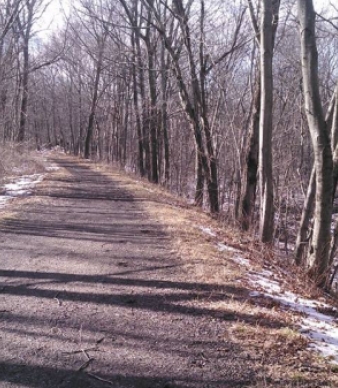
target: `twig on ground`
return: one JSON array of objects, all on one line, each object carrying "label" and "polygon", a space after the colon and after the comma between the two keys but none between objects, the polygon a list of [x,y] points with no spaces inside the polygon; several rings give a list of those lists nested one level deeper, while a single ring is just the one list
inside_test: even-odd
[{"label": "twig on ground", "polygon": [[90,358],[86,361],[79,367],[78,372],[82,371],[88,367],[91,362],[95,360],[94,358]]},{"label": "twig on ground", "polygon": [[91,359],[88,354],[86,350],[82,350],[82,353],[86,356],[87,360],[90,360]]},{"label": "twig on ground", "polygon": [[97,347],[91,347],[93,348],[81,349],[80,349],[68,352],[64,352],[64,353],[69,354],[73,354],[84,353],[87,357],[88,358],[89,358],[86,352],[91,351],[98,351]]},{"label": "twig on ground", "polygon": [[99,381],[104,382],[112,386],[114,386],[116,385],[112,382],[108,380],[102,378],[91,373],[86,372],[86,374],[90,377]]},{"label": "twig on ground", "polygon": [[62,304],[62,302],[56,297],[60,294],[58,292],[54,298],[57,302],[60,307]]},{"label": "twig on ground", "polygon": [[103,342],[105,338],[106,337],[103,337],[99,339],[96,341],[96,344],[99,344]]}]

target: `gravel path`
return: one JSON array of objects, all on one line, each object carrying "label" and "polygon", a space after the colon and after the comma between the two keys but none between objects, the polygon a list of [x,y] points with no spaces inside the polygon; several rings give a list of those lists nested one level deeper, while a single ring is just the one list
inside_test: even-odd
[{"label": "gravel path", "polygon": [[197,388],[254,386],[254,371],[237,344],[232,342],[227,332],[228,320],[198,306],[196,302],[205,299],[223,300],[234,295],[233,290],[195,282],[190,279],[161,224],[146,212],[143,205],[147,199],[143,193],[136,195],[129,191],[127,182],[116,173],[98,173],[93,164],[63,157],[52,161],[63,168],[57,173],[51,173],[36,191],[36,197],[24,202],[17,213],[6,218],[0,225],[1,258],[0,263],[0,387],[81,388],[127,387],[146,388],[192,387]]}]

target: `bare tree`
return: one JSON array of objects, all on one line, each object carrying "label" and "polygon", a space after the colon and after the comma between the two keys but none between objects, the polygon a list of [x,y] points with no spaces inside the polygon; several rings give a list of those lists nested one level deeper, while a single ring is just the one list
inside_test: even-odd
[{"label": "bare tree", "polygon": [[18,29],[22,40],[23,62],[22,74],[21,87],[22,92],[20,114],[20,119],[19,128],[17,136],[17,141],[22,142],[25,140],[28,109],[29,87],[29,61],[30,49],[29,51],[30,40],[32,36],[32,30],[35,16],[38,9],[41,5],[41,0],[28,0],[25,2],[25,6],[20,14],[17,18]]},{"label": "bare tree", "polygon": [[325,286],[327,282],[328,271],[330,260],[331,228],[332,202],[333,187],[332,182],[333,165],[332,160],[332,154],[329,131],[326,125],[319,89],[318,64],[318,58],[315,29],[315,13],[312,0],[298,0],[298,15],[300,26],[300,30],[302,54],[302,63],[303,85],[305,104],[305,109],[313,147],[316,176],[316,184],[315,205],[313,234],[308,259],[308,264],[311,276],[315,278],[319,286]]},{"label": "bare tree", "polygon": [[[217,162],[213,142],[209,114],[206,99],[206,84],[208,76],[213,68],[227,58],[235,49],[243,17],[243,12],[239,17],[231,49],[216,58],[212,62],[208,62],[209,57],[205,50],[205,42],[206,38],[204,26],[205,20],[205,4],[203,0],[199,0],[199,34],[198,53],[194,51],[190,17],[192,2],[185,5],[182,0],[174,0],[171,8],[166,2],[166,6],[177,22],[182,39],[175,42],[169,34],[167,25],[163,19],[160,8],[156,8],[153,2],[145,0],[146,5],[152,9],[156,20],[156,28],[161,35],[172,61],[172,68],[177,81],[183,107],[192,126],[196,148],[196,178],[195,203],[201,207],[203,200],[204,178],[206,181],[209,197],[210,209],[212,213],[219,213],[218,182]],[[187,78],[182,67],[182,48],[189,64],[189,73]]]},{"label": "bare tree", "polygon": [[273,93],[273,75],[272,68],[274,37],[274,28],[278,23],[278,12],[280,4],[279,0],[270,1],[268,0],[262,0],[262,16],[261,23],[260,44],[261,48],[260,55],[261,92],[260,115],[259,138],[259,165],[258,169],[259,173],[260,197],[260,238],[262,242],[271,243],[273,239],[273,220],[274,214],[273,191],[272,154],[272,128],[273,120],[272,115]]},{"label": "bare tree", "polygon": [[[259,25],[258,16],[260,8],[255,11],[252,1],[248,0],[248,6],[252,25],[255,36],[254,43],[261,51],[260,64],[254,75],[255,80],[252,100],[248,134],[244,142],[242,161],[240,207],[238,214],[239,219],[242,229],[248,230],[252,222],[256,198],[259,158],[260,157],[260,163],[264,165],[259,173],[264,175],[263,170],[267,172],[269,177],[267,181],[266,189],[272,193],[264,195],[265,189],[263,190],[265,179],[260,176],[261,181],[263,178],[263,186],[260,186],[260,195],[263,196],[263,203],[266,202],[264,208],[273,210],[272,179],[272,170],[268,171],[272,165],[272,155],[268,148],[272,148],[271,140],[273,134],[268,132],[272,130],[272,102],[273,98],[272,85],[270,85],[268,94],[262,95],[262,88],[263,76],[262,71],[264,67],[269,75],[265,82],[272,82],[272,59],[279,16],[280,1],[269,2],[266,4],[262,2],[263,5],[261,25]],[[266,217],[264,223],[266,227],[261,226],[261,234],[264,228],[273,231],[273,226],[271,222],[273,215],[261,210],[261,219]],[[261,121],[262,114],[263,109],[266,115],[269,116],[268,111],[270,111],[271,118],[269,123]],[[263,130],[263,124],[266,135],[261,137],[262,142],[260,154],[259,153],[259,132]],[[261,44],[263,43],[268,46],[262,54]],[[263,99],[270,105],[265,108],[261,104]],[[271,236],[260,237],[267,241],[271,240]],[[264,33],[268,33],[269,37],[265,37],[263,42]],[[269,16],[266,12],[267,7],[269,7]],[[254,47],[253,57],[257,49]],[[267,69],[265,63],[270,63]],[[265,31],[268,24],[269,31]],[[266,226],[270,223],[270,227]]]}]

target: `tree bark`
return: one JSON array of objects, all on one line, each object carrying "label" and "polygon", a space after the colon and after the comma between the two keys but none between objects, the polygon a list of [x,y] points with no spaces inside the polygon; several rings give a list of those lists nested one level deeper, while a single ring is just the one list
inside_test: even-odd
[{"label": "tree bark", "polygon": [[[241,187],[240,210],[238,213],[242,230],[248,230],[252,222],[254,213],[256,199],[259,157],[259,139],[261,111],[262,107],[261,102],[262,97],[261,90],[261,69],[259,69],[254,94],[252,105],[253,105],[251,115],[248,135],[247,146],[244,150],[245,154],[241,174]],[[271,34],[272,38],[271,55],[272,57],[274,46],[275,38],[278,25],[280,0],[273,0],[271,3],[271,10],[272,14],[269,17],[271,24]],[[260,49],[263,31],[262,24],[259,28],[252,1],[248,0],[249,12],[255,35],[255,41]],[[261,51],[261,56],[263,55]]]},{"label": "tree bark", "polygon": [[204,182],[203,163],[202,158],[200,154],[201,153],[196,152],[195,171],[195,193],[194,202],[195,206],[201,207],[203,206],[204,196]]},{"label": "tree bark", "polygon": [[22,94],[20,112],[20,116],[19,129],[17,137],[17,141],[20,143],[24,141],[26,136],[26,126],[28,110],[29,83],[29,39],[24,39],[23,56],[23,69],[22,84],[21,88],[22,90]]},{"label": "tree bark", "polygon": [[133,100],[135,113],[137,137],[138,151],[138,166],[141,177],[143,177],[145,173],[144,169],[143,152],[144,154],[143,146],[142,127],[141,116],[139,107],[139,103],[137,83],[137,56],[135,38],[135,33],[133,31],[131,41],[132,41],[133,55],[132,75],[133,77]]},{"label": "tree bark", "polygon": [[315,195],[316,187],[316,172],[313,166],[312,170],[307,192],[305,200],[303,207],[299,230],[297,235],[295,248],[294,253],[294,258],[296,265],[302,265],[304,262],[304,252],[308,242],[310,239],[310,232],[309,227],[314,208]]},{"label": "tree bark", "polygon": [[161,117],[161,126],[163,137],[164,168],[163,169],[163,183],[165,187],[169,185],[170,177],[170,150],[168,130],[168,109],[167,104],[168,76],[169,66],[168,66],[170,59],[168,55],[166,60],[166,55],[165,44],[162,36],[161,55],[161,94],[162,98]]},{"label": "tree bark", "polygon": [[[332,203],[334,207],[334,203],[336,192],[338,180],[338,82],[333,96],[332,116],[331,125],[331,139],[333,154],[333,182]],[[330,260],[330,266],[333,264],[335,255],[338,247],[338,220],[335,222],[331,245]],[[332,284],[334,276],[332,278],[331,276],[330,287]]]},{"label": "tree bark", "polygon": [[18,134],[17,135],[17,141],[20,143],[24,141],[26,136],[26,128],[28,109],[29,87],[29,49],[29,45],[30,41],[34,15],[34,11],[36,3],[36,0],[26,1],[26,20],[22,21],[19,15],[17,19],[18,25],[23,42],[23,66],[21,90],[22,95],[21,96],[20,117]]},{"label": "tree bark", "polygon": [[305,103],[305,109],[310,132],[314,155],[314,159],[316,174],[316,185],[315,202],[314,225],[313,236],[310,251],[307,258],[307,262],[310,276],[317,281],[318,286],[325,287],[327,282],[330,259],[331,231],[332,201],[333,186],[332,181],[332,174],[333,170],[332,155],[329,132],[324,117],[319,90],[318,67],[318,57],[315,30],[315,13],[312,0],[298,0],[298,16],[300,24],[302,63],[303,87]]},{"label": "tree bark", "polygon": [[86,137],[85,141],[84,158],[87,159],[90,157],[91,149],[91,143],[93,135],[95,120],[97,104],[99,95],[98,92],[102,69],[103,59],[104,50],[106,37],[105,31],[102,36],[98,38],[99,50],[96,66],[95,78],[93,88],[93,93],[88,123]]},{"label": "tree bark", "polygon": [[86,137],[85,141],[84,158],[87,159],[90,157],[91,149],[91,144],[93,133],[95,121],[96,108],[97,104],[98,94],[98,89],[100,77],[101,68],[100,65],[97,65],[94,87],[94,91],[92,99],[91,106],[88,123]]},{"label": "tree bark", "polygon": [[274,215],[273,192],[272,159],[272,120],[273,98],[273,77],[272,70],[273,48],[273,30],[272,26],[273,20],[273,7],[270,0],[263,0],[262,5],[261,35],[260,37],[261,41],[260,46],[261,50],[260,55],[261,89],[260,123],[259,130],[259,180],[260,202],[260,219],[259,232],[260,240],[264,243],[273,243],[273,219]]},{"label": "tree bark", "polygon": [[249,230],[252,221],[256,199],[257,182],[258,160],[258,153],[260,110],[261,91],[260,93],[260,78],[256,82],[255,94],[253,101],[253,106],[250,120],[247,144],[245,150],[245,158],[242,165],[242,172],[241,195],[240,202],[239,221],[243,230]]},{"label": "tree bark", "polygon": [[146,38],[146,42],[148,59],[148,73],[150,105],[149,116],[150,148],[151,146],[151,177],[150,181],[156,184],[159,182],[158,169],[158,146],[157,127],[158,123],[157,104],[157,80],[155,60],[156,44],[152,39],[152,37],[150,25],[151,11],[149,11],[148,18],[148,33]]},{"label": "tree bark", "polygon": [[337,187],[338,179],[338,82],[333,97],[334,101],[332,118],[331,127],[331,139],[333,155],[333,193],[332,197],[334,202]]}]

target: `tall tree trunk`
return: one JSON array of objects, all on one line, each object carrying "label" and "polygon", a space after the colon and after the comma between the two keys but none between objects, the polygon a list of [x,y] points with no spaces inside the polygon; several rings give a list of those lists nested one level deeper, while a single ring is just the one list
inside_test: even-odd
[{"label": "tall tree trunk", "polygon": [[26,128],[28,108],[29,84],[29,39],[25,38],[23,48],[23,72],[21,86],[22,93],[20,111],[19,132],[18,130],[17,141],[20,143],[24,141],[26,136]]},{"label": "tall tree trunk", "polygon": [[104,45],[104,37],[102,43],[102,47],[100,47],[99,57],[98,57],[95,76],[93,93],[89,117],[85,142],[84,157],[86,159],[90,158],[91,148],[91,143],[93,135],[95,120],[96,110],[98,98],[98,91],[101,74],[102,68],[102,60]]},{"label": "tall tree trunk", "polygon": [[[313,166],[307,193],[303,207],[302,215],[301,219],[294,252],[294,257],[296,265],[304,265],[305,249],[309,244],[310,240],[310,232],[309,228],[311,217],[313,216],[315,200],[316,186],[315,168]],[[330,106],[329,106],[325,120],[327,127],[331,126],[331,148],[333,152],[333,185],[332,202],[334,201],[336,188],[338,179],[338,149],[337,145],[338,143],[337,139],[338,133],[338,84],[337,84]],[[331,247],[330,262],[332,263],[338,242],[338,224],[336,223],[332,239]]]},{"label": "tall tree trunk", "polygon": [[296,265],[302,265],[304,262],[304,252],[308,242],[310,241],[310,229],[309,227],[314,208],[315,197],[316,187],[316,172],[313,166],[312,170],[307,192],[305,200],[303,207],[299,230],[297,235],[295,248],[294,253],[294,258]]},{"label": "tall tree trunk", "polygon": [[[333,153],[333,200],[334,200],[337,188],[338,180],[338,82],[334,93],[333,100],[333,104],[332,111],[333,111],[331,123],[331,146]],[[329,120],[326,120],[327,124]]]},{"label": "tall tree trunk", "polygon": [[[252,222],[254,213],[256,199],[259,157],[259,137],[261,121],[262,99],[262,95],[261,91],[262,87],[262,66],[259,67],[253,99],[249,130],[248,135],[247,145],[244,149],[245,155],[243,159],[242,170],[241,174],[242,178],[241,187],[240,210],[239,214],[241,226],[243,230],[248,230]],[[270,13],[265,23],[271,23],[271,32],[269,27],[268,34],[272,36],[272,41],[270,46],[270,37],[267,42],[271,51],[271,62],[272,60],[275,38],[278,25],[279,16],[280,0],[272,0],[270,5],[267,1],[267,6],[271,7]],[[248,0],[249,12],[255,35],[255,40],[260,50],[264,33],[264,20],[261,23],[261,28],[259,27],[256,15],[252,1]],[[261,50],[260,55],[260,63],[264,58],[264,54]],[[262,186],[260,186],[260,195],[262,195]],[[263,10],[262,18],[264,18],[264,8]],[[261,155],[262,159],[265,156]],[[253,56],[255,51],[254,47]],[[273,197],[271,201],[273,202]]]},{"label": "tall tree trunk", "polygon": [[161,94],[162,98],[161,117],[161,126],[163,137],[163,147],[164,159],[163,178],[163,182],[164,186],[168,186],[170,179],[170,155],[169,146],[168,123],[167,99],[168,79],[168,72],[169,68],[168,64],[170,59],[168,57],[166,62],[166,56],[165,45],[162,37],[161,56]]},{"label": "tall tree trunk", "polygon": [[241,195],[240,202],[239,221],[243,230],[249,230],[252,221],[256,199],[257,182],[258,160],[259,123],[260,119],[260,102],[261,98],[260,87],[260,80],[258,77],[256,84],[252,110],[250,119],[247,143],[245,149],[245,156],[242,165],[242,172]]},{"label": "tall tree trunk", "polygon": [[[142,139],[142,146],[139,142],[139,152],[141,158],[141,151],[143,160],[139,162],[141,175],[147,174],[149,180],[151,180],[151,157],[149,129],[149,111],[146,102],[144,67],[141,44],[141,39],[146,40],[147,36],[142,34],[143,30],[142,25],[144,17],[143,13],[143,7],[139,7],[140,3],[136,0],[129,6],[127,0],[119,0],[124,9],[129,20],[133,28],[133,36],[132,34],[135,49],[136,61],[138,71],[137,74],[137,82],[135,85],[139,84],[140,94],[142,104],[141,125],[142,136],[138,139]],[[149,8],[153,11],[154,0],[149,0],[151,7]],[[150,24],[150,18],[151,12],[148,13],[148,24]],[[146,35],[150,28],[147,28]]]},{"label": "tall tree trunk", "polygon": [[138,77],[138,81],[140,89],[140,94],[142,106],[142,127],[142,138],[144,154],[144,171],[147,175],[150,181],[151,176],[150,174],[151,168],[151,164],[150,160],[151,158],[150,154],[149,135],[149,131],[148,118],[149,114],[146,103],[145,79],[144,72],[144,65],[142,57],[141,43],[138,29],[136,29],[135,39],[137,56]]},{"label": "tall tree trunk", "polygon": [[207,117],[204,112],[203,122],[204,132],[206,140],[207,156],[208,154],[210,175],[207,175],[207,184],[208,192],[210,207],[210,211],[214,214],[219,213],[219,200],[218,196],[219,192],[218,187],[218,170],[217,161],[213,145],[213,142],[210,125]]},{"label": "tall tree trunk", "polygon": [[[194,202],[195,206],[201,207],[203,206],[204,194],[204,179],[203,164],[201,155],[197,150],[196,152],[195,171],[195,195]],[[198,149],[197,144],[196,146],[196,150]]]},{"label": "tall tree trunk", "polygon": [[143,152],[144,154],[143,146],[142,129],[141,116],[139,106],[138,90],[137,83],[138,85],[137,74],[137,57],[135,39],[135,31],[132,35],[133,61],[132,69],[133,83],[133,100],[135,113],[136,125],[137,138],[138,150],[138,166],[141,177],[145,174],[144,169]]},{"label": "tall tree trunk", "polygon": [[272,243],[273,239],[273,219],[274,215],[273,192],[272,161],[272,134],[273,82],[272,66],[273,52],[273,30],[272,26],[273,18],[273,8],[271,0],[262,0],[262,9],[260,55],[261,87],[261,100],[259,138],[259,180],[260,202],[260,221],[259,230],[260,240],[265,243]]},{"label": "tall tree trunk", "polygon": [[36,8],[39,4],[36,0],[26,0],[25,4],[25,8],[26,16],[25,20],[21,20],[20,14],[18,15],[17,20],[19,31],[21,35],[23,43],[23,71],[21,89],[22,93],[21,98],[20,114],[19,127],[17,138],[17,142],[23,142],[26,138],[28,106],[29,90],[29,57],[30,55],[29,50],[29,46],[34,19]]},{"label": "tall tree trunk", "polygon": [[79,129],[78,148],[78,154],[81,155],[83,154],[83,133],[84,131],[82,117],[83,117],[82,110],[82,89],[83,91],[82,85],[83,85],[81,76],[79,73],[79,77],[78,82],[79,82],[78,93],[78,123]]},{"label": "tall tree trunk", "polygon": [[[334,203],[338,180],[338,82],[333,96],[332,115],[332,120],[326,120],[327,124],[329,121],[331,124],[331,139],[333,154],[333,180],[332,203],[334,207]],[[335,255],[338,247],[338,221],[336,220],[335,222],[331,245],[330,262],[330,266],[333,264]],[[331,286],[335,276],[338,269],[337,268],[331,278],[330,285]]]},{"label": "tall tree trunk", "polygon": [[[207,92],[206,84],[207,72],[206,70],[207,64],[205,53],[205,34],[204,30],[205,18],[205,4],[204,0],[201,0],[200,29],[199,56],[200,68],[199,72],[200,90],[198,90],[197,84],[195,87],[195,92],[198,97],[197,101],[201,111],[201,117],[205,138],[207,154],[209,161],[210,174],[207,175],[207,186],[211,213],[219,213],[219,207],[218,174],[218,167],[213,142],[211,126],[209,120],[208,115]],[[193,81],[196,76],[194,75],[195,69],[192,75]],[[187,36],[189,36],[188,32]]]},{"label": "tall tree trunk", "polygon": [[157,77],[155,56],[156,54],[157,39],[153,34],[151,26],[152,12],[152,7],[155,0],[150,0],[151,7],[148,9],[147,22],[147,30],[144,39],[147,47],[148,65],[148,74],[149,96],[150,103],[149,118],[149,128],[151,155],[151,160],[150,181],[157,184],[159,182],[158,163],[158,142],[157,129],[158,123],[157,100]]},{"label": "tall tree trunk", "polygon": [[319,90],[318,67],[318,57],[315,30],[315,13],[312,0],[298,0],[298,11],[300,28],[302,63],[303,86],[305,102],[305,109],[311,137],[314,154],[314,160],[316,172],[316,187],[315,202],[314,225],[313,236],[310,251],[307,260],[310,276],[315,279],[318,285],[324,288],[327,282],[330,259],[331,232],[332,198],[333,189],[332,180],[332,174],[333,170],[332,155],[329,132],[324,117]]},{"label": "tall tree trunk", "polygon": [[151,182],[155,183],[157,184],[159,180],[158,175],[158,148],[157,127],[158,123],[157,104],[157,77],[156,73],[154,56],[155,52],[155,48],[151,46],[154,44],[151,40],[151,35],[149,35],[149,41],[147,41],[148,61],[148,70],[149,90],[150,100],[149,123],[150,134],[151,156]]}]

